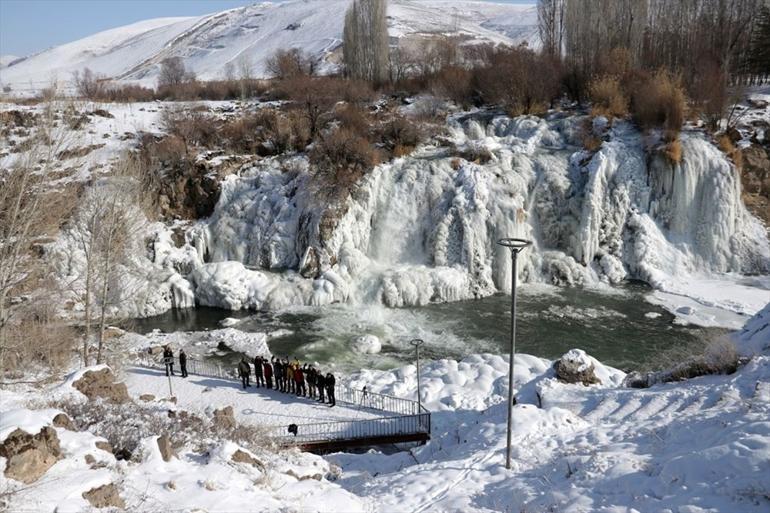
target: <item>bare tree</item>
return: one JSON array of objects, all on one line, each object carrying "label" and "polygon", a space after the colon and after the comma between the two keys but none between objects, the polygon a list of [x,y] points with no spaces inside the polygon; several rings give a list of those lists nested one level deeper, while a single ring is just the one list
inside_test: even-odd
[{"label": "bare tree", "polygon": [[85,193],[78,209],[65,231],[64,240],[68,241],[58,258],[67,261],[65,274],[69,276],[69,289],[83,309],[86,334],[83,344],[82,354],[84,365],[88,365],[91,358],[89,351],[94,322],[98,340],[96,363],[102,363],[106,323],[110,310],[121,305],[129,296],[131,278],[141,270],[134,269],[133,258],[142,251],[141,235],[147,222],[140,206],[146,201],[139,175],[136,156],[126,155],[118,161],[111,175],[93,184]]},{"label": "bare tree", "polygon": [[73,74],[73,79],[77,91],[80,97],[92,100],[97,99],[103,96],[105,91],[106,78],[104,76],[95,74],[90,68],[85,68],[81,71],[75,71]]},{"label": "bare tree", "polygon": [[539,0],[538,5],[538,28],[544,51],[547,55],[555,57],[561,57],[562,53],[563,45],[565,14],[566,4],[567,0]]},{"label": "bare tree", "polygon": [[23,303],[12,298],[31,281],[37,277],[35,260],[30,253],[35,240],[46,233],[47,224],[55,221],[48,218],[55,204],[45,187],[46,176],[58,162],[57,156],[71,141],[72,133],[56,122],[56,105],[46,104],[29,140],[27,149],[20,153],[16,161],[10,168],[0,170],[0,369],[4,368],[7,352],[19,348],[12,345],[7,331],[14,321],[14,314],[23,307]]},{"label": "bare tree", "polygon": [[271,76],[279,80],[282,80],[295,77],[302,75],[312,75],[314,72],[314,64],[311,58],[302,52],[300,49],[294,48],[286,50],[280,48],[266,60],[266,69]]},{"label": "bare tree", "polygon": [[388,78],[389,43],[386,18],[387,0],[354,0],[346,13],[343,38],[343,56],[347,74],[353,78],[367,80],[376,84],[383,84]]},{"label": "bare tree", "polygon": [[171,57],[164,59],[161,63],[160,72],[158,80],[158,87],[173,87],[188,82],[194,81],[195,77],[193,73],[186,70],[184,63],[181,57]]},{"label": "bare tree", "polygon": [[232,82],[236,80],[237,77],[235,65],[233,62],[230,61],[225,64],[224,69],[224,76],[225,80]]}]

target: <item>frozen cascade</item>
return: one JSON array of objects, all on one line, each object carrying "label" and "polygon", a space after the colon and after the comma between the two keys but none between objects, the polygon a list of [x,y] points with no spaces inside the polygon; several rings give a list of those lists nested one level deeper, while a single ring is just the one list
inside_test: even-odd
[{"label": "frozen cascade", "polygon": [[[450,136],[457,150],[483,150],[492,156],[487,163],[469,162],[443,147],[424,146],[411,155],[379,166],[364,178],[326,233],[320,233],[317,221],[326,207],[313,198],[306,160],[297,156],[288,163],[269,158],[225,180],[215,214],[188,231],[189,246],[172,250],[175,268],[195,270],[189,274],[198,303],[229,308],[276,308],[292,304],[324,305],[332,302],[381,303],[390,306],[418,305],[486,296],[509,288],[511,265],[508,251],[496,245],[498,238],[509,236],[533,239],[535,246],[520,256],[520,279],[568,285],[616,283],[628,277],[641,279],[662,290],[684,276],[718,273],[762,273],[770,270],[770,248],[763,226],[747,212],[740,199],[740,184],[732,164],[698,131],[682,133],[683,163],[673,166],[660,157],[648,157],[640,134],[628,123],[618,122],[608,130],[601,148],[593,155],[576,145],[582,117],[543,119],[525,116],[517,118],[497,117],[487,123],[459,118],[449,123]],[[318,257],[317,268],[308,279],[298,274],[312,254]]]}]

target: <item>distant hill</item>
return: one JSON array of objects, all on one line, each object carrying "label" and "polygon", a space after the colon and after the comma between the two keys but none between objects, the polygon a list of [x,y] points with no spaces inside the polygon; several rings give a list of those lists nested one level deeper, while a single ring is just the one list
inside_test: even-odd
[{"label": "distant hill", "polygon": [[[165,18],[148,20],[109,30],[29,56],[0,69],[0,83],[13,86],[15,90],[44,88],[54,79],[65,83],[71,80],[73,72],[87,67],[114,80],[155,85],[160,62],[167,57],[178,56],[202,79],[222,79],[227,62],[237,65],[243,58],[249,62],[256,76],[265,76],[265,59],[279,48],[298,47],[322,60],[328,72],[339,63],[344,14],[351,0],[291,0],[283,3],[265,2],[199,17]],[[533,5],[498,4],[489,2],[424,0],[391,0],[388,12],[390,38],[420,37],[435,34],[457,34],[469,43],[484,42],[537,45],[536,11]]]}]

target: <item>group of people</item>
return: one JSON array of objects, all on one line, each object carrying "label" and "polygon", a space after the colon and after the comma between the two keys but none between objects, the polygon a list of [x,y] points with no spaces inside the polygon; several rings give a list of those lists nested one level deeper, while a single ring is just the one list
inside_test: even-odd
[{"label": "group of people", "polygon": [[[332,407],[336,405],[335,391],[336,377],[330,372],[325,374],[306,363],[302,366],[297,358],[292,361],[285,357],[281,359],[274,356],[269,360],[261,356],[256,356],[253,361],[256,388],[263,387],[314,399],[322,403],[327,403]],[[244,389],[251,386],[251,364],[244,355],[238,365],[238,372]],[[163,352],[166,376],[175,376],[174,369],[174,355],[170,346],[165,346]],[[188,374],[187,369],[187,356],[184,349],[180,349],[178,356],[181,373],[181,377],[186,378]]]},{"label": "group of people", "polygon": [[[314,399],[322,403],[328,403],[332,407],[336,405],[335,392],[336,377],[330,372],[325,374],[306,363],[302,366],[297,358],[292,361],[285,357],[281,359],[274,356],[269,360],[258,355],[253,361],[256,387],[263,387]],[[243,357],[239,363],[238,368],[243,388],[250,387],[251,365],[247,358]]]},{"label": "group of people", "polygon": [[[174,357],[173,352],[170,346],[165,346],[163,352],[165,366],[166,376],[175,376],[174,371]],[[187,356],[184,349],[180,349],[178,357],[180,366],[181,377],[185,378],[188,377],[187,366]]]}]

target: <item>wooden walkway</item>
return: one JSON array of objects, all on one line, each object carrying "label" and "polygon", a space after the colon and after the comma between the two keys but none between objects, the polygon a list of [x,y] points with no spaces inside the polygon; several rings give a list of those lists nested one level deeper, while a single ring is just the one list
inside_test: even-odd
[{"label": "wooden walkway", "polygon": [[[362,447],[403,443],[425,443],[430,439],[431,425],[431,413],[415,401],[351,388],[337,384],[335,388],[335,398],[338,405],[356,410],[363,409],[377,414],[374,418],[342,420],[328,422],[306,423],[294,423],[297,429],[296,434],[289,433],[289,424],[269,426],[268,430],[273,439],[282,446],[296,446],[304,450],[315,452],[333,452]],[[187,358],[187,368],[190,375],[240,382],[235,368],[225,367],[209,362]],[[146,355],[140,366],[162,371],[164,366],[162,357],[153,357]],[[178,361],[175,357],[174,368],[179,370]],[[292,398],[291,394],[286,394],[286,398]],[[298,402],[304,398],[296,398]]]}]

